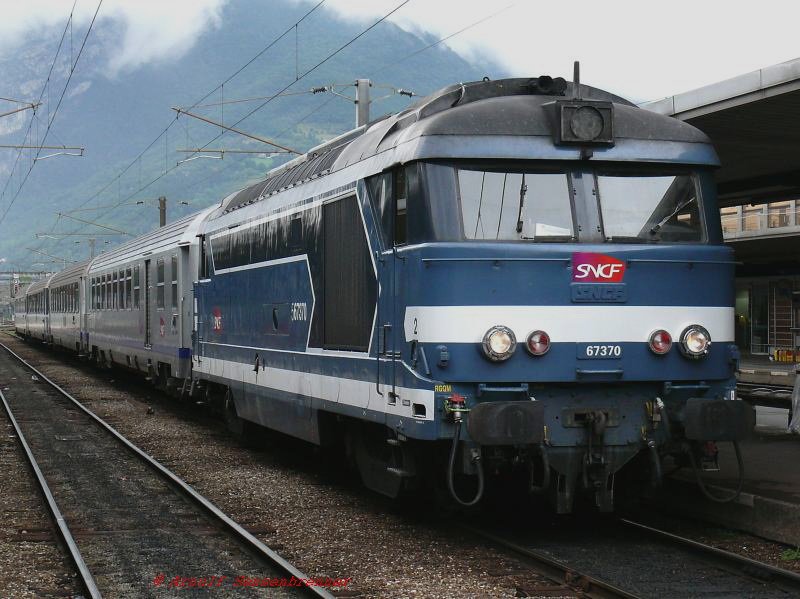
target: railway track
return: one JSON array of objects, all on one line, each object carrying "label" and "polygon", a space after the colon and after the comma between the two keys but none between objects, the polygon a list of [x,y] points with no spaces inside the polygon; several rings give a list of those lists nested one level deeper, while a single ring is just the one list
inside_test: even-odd
[{"label": "railway track", "polygon": [[793,389],[792,385],[756,384],[758,383],[737,382],[737,393],[740,398],[755,405],[791,409],[791,405]]},{"label": "railway track", "polygon": [[334,597],[323,587],[302,583],[310,578],[254,537],[168,469],[143,452],[87,408],[4,345],[0,343],[0,397],[37,480],[60,535],[79,574],[87,596],[162,596],[166,592],[207,592],[211,586],[217,596],[248,594],[273,581],[287,585],[269,587],[270,596]]},{"label": "railway track", "polygon": [[519,525],[512,530],[503,527],[491,528],[465,527],[468,531],[496,545],[520,555],[553,579],[587,597],[636,599],[645,598],[671,599],[741,597],[765,599],[800,597],[800,575],[623,518],[614,518],[589,524],[585,521],[563,521],[553,528],[533,530]]}]

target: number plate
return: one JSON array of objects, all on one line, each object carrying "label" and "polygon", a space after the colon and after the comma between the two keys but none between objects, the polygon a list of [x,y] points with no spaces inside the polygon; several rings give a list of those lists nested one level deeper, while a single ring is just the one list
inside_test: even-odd
[{"label": "number plate", "polygon": [[577,359],[587,359],[591,360],[600,359],[620,359],[622,356],[622,347],[618,344],[599,344],[581,343],[577,345]]}]

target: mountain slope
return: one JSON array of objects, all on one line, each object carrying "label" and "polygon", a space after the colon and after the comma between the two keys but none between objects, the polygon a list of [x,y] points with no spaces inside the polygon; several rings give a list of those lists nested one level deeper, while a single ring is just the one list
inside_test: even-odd
[{"label": "mountain slope", "polygon": [[[64,217],[54,226],[57,214],[82,208],[71,215],[137,234],[158,225],[154,198],[166,195],[171,219],[199,209],[263,176],[266,170],[288,158],[285,154],[270,158],[253,154],[227,154],[223,160],[199,158],[175,168],[176,163],[190,155],[176,150],[199,147],[264,150],[264,144],[228,133],[211,142],[222,130],[182,115],[163,136],[118,180],[114,179],[175,117],[169,106],[190,106],[236,70],[307,11],[311,5],[282,0],[267,3],[257,0],[238,0],[225,5],[219,26],[206,31],[183,57],[147,64],[138,70],[107,76],[108,55],[123,32],[104,21],[97,23],[47,142],[86,146],[85,158],[60,157],[38,162],[0,229],[0,256],[21,266],[42,261],[49,268],[51,259],[24,249],[31,246],[52,255],[78,259],[89,255],[86,237],[34,238],[34,233],[53,234],[75,231],[100,233],[111,232]],[[399,60],[434,42],[384,22],[327,62],[292,85],[287,92],[308,92],[310,87],[351,83],[359,76],[374,80],[372,116],[395,111],[407,105],[410,99],[391,94],[385,86],[410,89],[422,95],[455,81],[503,76],[502,70],[490,64],[472,65],[441,44],[405,60]],[[292,32],[223,88],[207,98],[202,104],[274,94],[297,79],[368,26],[344,21],[322,7]],[[300,93],[275,98],[237,127],[302,151],[353,127],[354,104],[331,94]],[[3,74],[2,95],[31,97],[38,94],[58,40],[45,37],[30,40],[12,56],[0,57],[0,70]],[[263,101],[196,107],[192,111],[231,125]],[[0,206],[4,212],[30,162],[26,156],[18,167]],[[49,107],[53,107],[64,80],[69,56],[58,64]],[[0,156],[0,185],[4,185],[15,153],[7,151]],[[24,130],[3,135],[0,128],[0,143],[19,143]],[[125,237],[101,235],[97,237],[116,244]],[[42,119],[36,139],[40,139],[45,127]],[[85,210],[122,204],[116,209]],[[352,95],[354,90],[343,87],[338,91]],[[45,106],[39,112],[46,119]]]}]

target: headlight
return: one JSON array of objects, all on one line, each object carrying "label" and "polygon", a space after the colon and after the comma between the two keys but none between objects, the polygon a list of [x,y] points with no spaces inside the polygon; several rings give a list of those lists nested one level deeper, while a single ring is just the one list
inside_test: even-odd
[{"label": "headlight", "polygon": [[503,361],[512,356],[516,348],[516,339],[512,330],[507,327],[500,325],[496,325],[489,329],[483,337],[482,346],[483,351],[486,357],[493,361]]},{"label": "headlight", "polygon": [[711,344],[711,339],[707,330],[703,327],[699,325],[690,325],[681,333],[680,340],[680,349],[684,356],[695,359],[700,358],[706,355]]}]

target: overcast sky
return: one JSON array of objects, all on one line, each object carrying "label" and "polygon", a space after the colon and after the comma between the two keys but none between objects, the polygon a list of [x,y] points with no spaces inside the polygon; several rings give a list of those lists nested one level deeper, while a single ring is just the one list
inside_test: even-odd
[{"label": "overcast sky", "polygon": [[[490,57],[507,67],[514,75],[525,76],[548,74],[571,79],[573,60],[581,60],[582,81],[640,101],[660,98],[728,78],[772,64],[800,57],[800,2],[765,0],[743,2],[712,0],[673,0],[666,2],[647,0],[573,0],[566,2],[526,0],[412,0],[397,13],[396,22],[407,28],[421,27],[442,37],[506,6],[512,6],[500,14],[449,41],[451,47],[467,56],[473,53]],[[397,0],[327,0],[335,9],[349,18],[373,17],[395,5]]]},{"label": "overcast sky", "polygon": [[[510,4],[509,9],[447,42],[452,48],[466,56],[483,56],[501,63],[515,75],[534,76],[543,73],[571,78],[573,59],[581,60],[583,81],[640,101],[660,98],[800,56],[798,29],[800,3],[784,1],[737,2],[710,0],[658,2],[643,0],[544,2],[528,0],[412,0],[395,14],[393,21],[407,29],[425,30],[441,38]],[[119,74],[148,62],[177,56],[188,49],[202,31],[219,23],[226,0],[104,0],[99,27],[107,19],[123,20],[127,25],[126,33],[108,64],[110,74]],[[0,30],[0,52],[6,54],[33,29],[44,27],[61,30],[73,0],[26,0],[22,2],[4,2]],[[327,0],[325,6],[346,18],[367,22],[388,11],[401,0]],[[96,0],[76,0],[76,38],[81,25],[85,28],[97,4]],[[310,6],[318,0],[291,0]],[[376,40],[364,38],[364,46]]]}]

